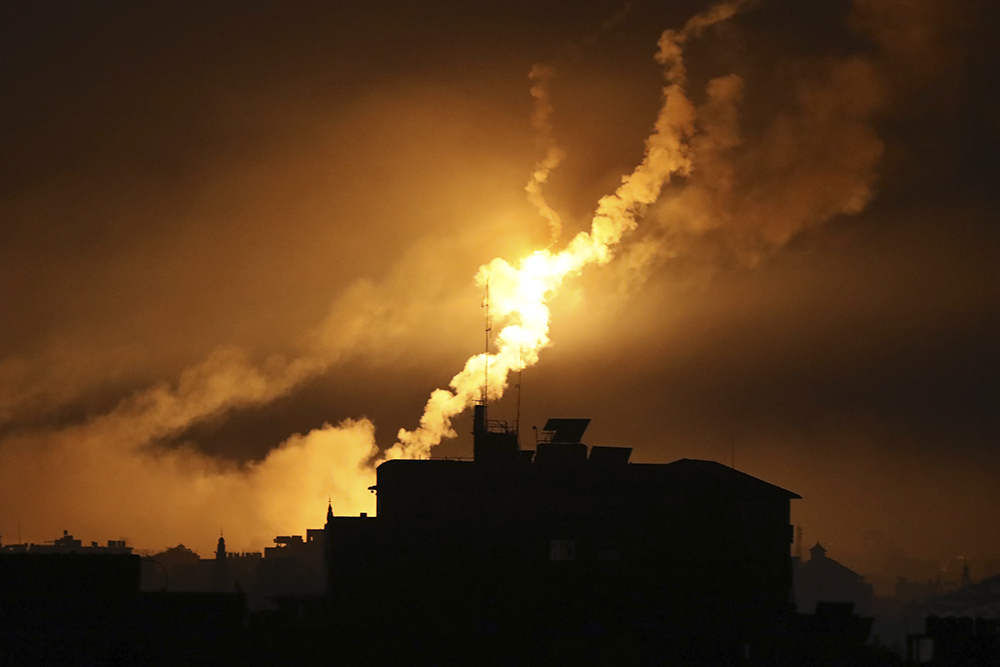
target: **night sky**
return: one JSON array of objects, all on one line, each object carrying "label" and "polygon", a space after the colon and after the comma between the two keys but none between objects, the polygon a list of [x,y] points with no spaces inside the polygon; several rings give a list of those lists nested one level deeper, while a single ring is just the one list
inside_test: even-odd
[{"label": "night sky", "polygon": [[[262,548],[272,537],[322,525],[328,496],[339,514],[374,511],[372,457],[417,425],[428,397],[484,348],[483,290],[473,278],[494,256],[514,261],[540,248],[562,249],[640,161],[663,100],[664,70],[654,59],[660,34],[712,6],[709,2],[365,2],[105,2],[4,3],[0,13],[0,527],[4,542],[51,540],[66,529],[87,541],[126,537],[141,549],[186,543],[206,555],[222,527],[231,549]],[[698,115],[684,149],[692,169],[674,176],[606,263],[569,278],[551,299],[551,343],[521,378],[521,433],[528,446],[547,417],[590,417],[587,444],[634,446],[633,462],[666,462],[685,457],[720,461],[799,493],[792,520],[837,557],[879,541],[927,558],[1000,555],[995,518],[1000,510],[1000,77],[996,3],[946,0],[770,1],[753,2],[684,43],[685,92]],[[565,155],[541,189],[564,226],[556,241],[524,187],[552,145]],[[471,419],[466,412],[433,456],[471,456]],[[529,73],[536,64],[550,65],[548,125],[539,123]],[[516,419],[516,393],[509,389],[490,416]]]}]

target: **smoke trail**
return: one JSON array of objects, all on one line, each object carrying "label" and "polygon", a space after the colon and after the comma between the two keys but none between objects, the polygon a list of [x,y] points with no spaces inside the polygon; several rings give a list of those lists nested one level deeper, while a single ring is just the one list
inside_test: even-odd
[{"label": "smoke trail", "polygon": [[547,146],[545,157],[537,164],[525,189],[529,200],[538,210],[541,216],[548,221],[550,228],[550,243],[557,243],[562,231],[562,222],[560,216],[546,201],[542,193],[542,187],[547,181],[550,174],[564,159],[566,153],[555,143],[551,121],[553,109],[550,93],[550,82],[555,73],[554,67],[536,63],[529,72],[529,78],[533,83],[529,92],[534,100],[534,108],[532,116],[532,126],[539,134]]},{"label": "smoke trail", "polygon": [[[555,141],[551,118],[554,108],[551,97],[551,82],[557,73],[554,66],[542,63],[535,63],[529,72],[529,80],[533,82],[530,91],[534,104],[531,119],[532,128],[537,132],[545,148],[545,156],[536,164],[528,183],[525,187],[529,201],[550,225],[550,246],[557,243],[562,233],[562,221],[560,216],[548,203],[544,197],[542,190],[552,171],[558,167],[566,156],[565,152]],[[637,0],[626,0],[619,9],[582,40],[583,45],[593,45],[605,34],[624,22],[639,3]],[[571,43],[567,49],[572,59],[579,57],[579,49]]]},{"label": "smoke trail", "polygon": [[739,0],[718,5],[690,19],[681,31],[667,30],[661,36],[655,58],[663,66],[666,84],[663,90],[664,101],[646,145],[643,161],[624,180],[615,192],[600,199],[589,232],[578,233],[561,252],[540,250],[514,265],[499,257],[479,269],[475,280],[480,286],[490,284],[492,312],[498,321],[507,322],[496,337],[497,353],[474,355],[450,382],[450,389],[437,389],[430,395],[417,430],[400,429],[397,443],[384,454],[385,458],[424,458],[444,438],[456,437],[451,421],[482,395],[484,372],[488,363],[490,384],[484,388],[488,399],[500,398],[506,387],[508,374],[537,362],[540,350],[549,344],[548,332],[549,312],[547,301],[568,277],[576,275],[588,266],[609,263],[621,238],[636,227],[638,218],[657,200],[663,187],[674,174],[687,175],[691,168],[687,144],[695,131],[695,109],[684,93],[686,74],[683,62],[683,45],[690,38],[699,36],[710,26],[734,16],[745,2]]}]

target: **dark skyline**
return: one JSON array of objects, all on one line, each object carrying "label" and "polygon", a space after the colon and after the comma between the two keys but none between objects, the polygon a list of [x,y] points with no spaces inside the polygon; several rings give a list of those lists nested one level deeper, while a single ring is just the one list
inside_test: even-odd
[{"label": "dark skyline", "polygon": [[[662,71],[653,58],[663,29],[676,28],[712,3],[586,2],[570,10],[553,3],[381,3],[349,8],[330,3],[6,6],[0,21],[5,103],[0,111],[0,534],[46,540],[66,528],[90,540],[128,536],[140,548],[183,542],[208,552],[221,523],[236,549],[321,523],[328,495],[339,513],[368,511],[371,424],[323,428],[369,417],[381,450],[394,444],[398,428],[414,429],[430,391],[443,386],[483,347],[477,268],[498,256],[512,261],[549,243],[549,226],[525,197],[525,186],[546,141],[533,127],[529,74],[534,63],[550,63],[553,139],[566,152],[542,191],[563,219],[562,248],[641,159],[661,101]],[[604,267],[590,267],[550,301],[552,344],[523,376],[522,437],[550,417],[591,417],[587,444],[634,447],[633,461],[666,462],[685,457],[728,463],[802,495],[792,521],[805,527],[806,541],[857,553],[875,530],[913,555],[1000,554],[987,518],[997,511],[1000,101],[993,30],[998,12],[987,2],[758,2],[685,45],[687,96],[699,111],[689,176],[675,178]],[[459,437],[434,449],[435,456],[471,454],[471,417],[455,421]],[[495,416],[514,419],[514,393],[493,408]]]}]

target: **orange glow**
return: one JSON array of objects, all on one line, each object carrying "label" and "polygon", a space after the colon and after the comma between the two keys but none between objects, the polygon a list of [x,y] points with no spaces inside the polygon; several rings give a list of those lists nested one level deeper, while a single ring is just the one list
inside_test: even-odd
[{"label": "orange glow", "polygon": [[[503,324],[495,338],[496,352],[470,357],[463,370],[451,378],[450,390],[436,389],[429,399],[417,430],[400,429],[397,443],[384,454],[386,458],[424,458],[442,439],[454,437],[451,420],[484,394],[489,399],[499,399],[506,388],[508,374],[538,362],[539,351],[550,344],[548,300],[556,293],[565,279],[578,274],[588,266],[608,264],[623,236],[636,227],[638,218],[653,204],[673,174],[688,174],[691,168],[687,142],[694,134],[695,110],[683,91],[686,76],[681,49],[688,38],[700,35],[709,26],[732,17],[744,2],[723,3],[690,19],[682,30],[663,32],[655,59],[664,67],[666,82],[663,104],[651,135],[647,138],[644,160],[625,178],[615,192],[600,199],[589,232],[580,232],[560,251],[538,250],[513,265],[500,257],[479,268],[476,283],[489,290],[491,315]],[[551,69],[535,67],[530,76],[536,83],[531,92],[537,103],[532,124],[546,135],[549,145],[547,155],[534,172],[527,188],[530,200],[549,223],[554,237],[560,231],[559,218],[541,196],[541,186],[562,155],[550,138],[548,120],[551,110],[546,83],[552,75]]]}]

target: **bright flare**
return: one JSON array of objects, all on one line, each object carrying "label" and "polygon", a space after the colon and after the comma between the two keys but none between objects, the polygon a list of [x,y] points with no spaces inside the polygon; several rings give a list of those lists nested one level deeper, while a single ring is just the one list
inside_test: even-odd
[{"label": "bright flare", "polygon": [[[549,344],[549,310],[547,302],[567,277],[575,276],[588,266],[609,263],[622,237],[636,227],[637,220],[656,199],[673,174],[687,175],[691,168],[687,142],[694,133],[695,109],[684,93],[686,74],[682,59],[683,44],[690,38],[699,36],[710,26],[734,16],[746,1],[738,0],[720,4],[690,19],[681,31],[668,30],[660,37],[656,59],[665,69],[664,101],[651,134],[647,139],[644,159],[624,180],[615,193],[599,200],[589,232],[579,232],[562,251],[539,250],[513,265],[498,257],[480,268],[475,279],[482,288],[489,284],[490,314],[504,325],[495,336],[496,353],[474,355],[450,382],[450,389],[437,389],[431,394],[417,430],[400,429],[397,443],[385,452],[384,458],[427,458],[431,449],[443,439],[456,437],[451,420],[483,395],[494,400],[503,396],[509,373],[537,363],[540,351]],[[540,187],[559,160],[555,157],[540,164],[529,185],[529,197],[551,224],[554,234],[558,233],[558,219],[540,197]],[[538,82],[533,93],[539,103],[534,125],[546,130],[550,109],[546,85],[552,71],[533,70],[532,78]],[[483,384],[488,364],[488,387]]]}]

